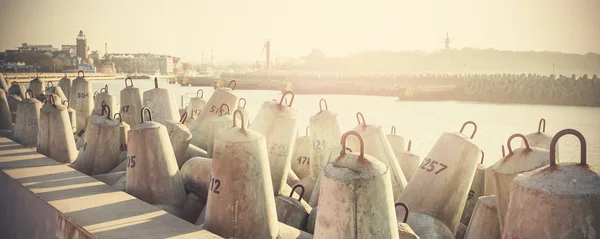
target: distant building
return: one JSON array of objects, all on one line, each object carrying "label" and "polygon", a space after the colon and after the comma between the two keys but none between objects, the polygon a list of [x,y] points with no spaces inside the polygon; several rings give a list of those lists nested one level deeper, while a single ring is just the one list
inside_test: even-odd
[{"label": "distant building", "polygon": [[70,50],[71,52],[75,52],[77,48],[76,49],[76,45],[61,45],[61,50],[63,51]]},{"label": "distant building", "polygon": [[96,71],[97,73],[110,74],[114,74],[116,73],[115,64],[111,62],[109,63],[100,64],[96,65]]},{"label": "distant building", "polygon": [[171,56],[146,53],[137,53],[133,54],[127,53],[113,53],[111,54],[107,54],[110,61],[114,62],[117,72],[122,73],[143,73],[152,74],[159,73],[164,75],[173,74],[177,68],[177,66],[179,59]]},{"label": "distant building", "polygon": [[58,49],[53,47],[52,45],[30,45],[26,43],[22,43],[22,47],[18,47],[18,51],[24,52],[27,51],[50,52],[58,51]]},{"label": "distant building", "polygon": [[85,61],[88,57],[88,55],[87,50],[88,52],[87,40],[86,36],[82,33],[84,32],[80,30],[79,34],[76,39],[76,55]]},{"label": "distant building", "polygon": [[96,71],[96,67],[92,64],[78,64],[77,67],[77,71],[81,70],[87,73],[95,73]]}]

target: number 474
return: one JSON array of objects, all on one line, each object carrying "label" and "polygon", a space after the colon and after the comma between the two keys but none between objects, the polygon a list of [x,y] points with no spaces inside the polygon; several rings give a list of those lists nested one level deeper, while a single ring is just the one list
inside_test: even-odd
[{"label": "number 474", "polygon": [[431,172],[435,170],[437,164],[438,165],[441,167],[441,168],[434,173],[437,174],[448,168],[449,167],[445,165],[434,160],[427,158],[425,158],[422,165],[419,168],[424,170],[428,172]]}]

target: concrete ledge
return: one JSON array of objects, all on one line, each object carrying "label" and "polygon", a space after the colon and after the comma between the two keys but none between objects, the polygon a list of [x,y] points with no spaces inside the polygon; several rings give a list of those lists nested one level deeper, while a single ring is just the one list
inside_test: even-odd
[{"label": "concrete ledge", "polygon": [[0,238],[222,238],[165,212],[130,195],[115,189],[97,180],[35,152],[35,148],[26,148],[7,138],[0,138]]}]

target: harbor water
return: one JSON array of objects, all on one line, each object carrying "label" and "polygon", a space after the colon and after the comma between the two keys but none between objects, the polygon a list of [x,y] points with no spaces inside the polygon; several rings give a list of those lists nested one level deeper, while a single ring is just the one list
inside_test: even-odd
[{"label": "harbor water", "polygon": [[[551,135],[565,128],[573,128],[583,133],[587,141],[588,164],[600,166],[600,107],[587,107],[511,104],[495,104],[445,101],[441,102],[432,102],[400,101],[395,97],[352,95],[296,95],[293,106],[298,112],[299,119],[298,136],[303,136],[310,117],[319,111],[319,99],[326,99],[330,110],[339,114],[343,131],[349,130],[356,126],[356,112],[362,112],[367,123],[382,126],[384,132],[389,133],[392,125],[396,127],[397,134],[404,137],[406,141],[412,140],[411,151],[424,158],[427,154],[442,132],[457,132],[465,121],[474,121],[478,127],[474,141],[485,153],[484,166],[489,166],[501,158],[501,145],[505,144],[509,136],[516,133],[526,134],[536,132],[540,118],[546,118],[546,132]],[[264,101],[275,99],[279,102],[282,92],[261,90],[236,90],[239,96],[247,100],[246,108],[249,112],[249,117],[252,121]],[[166,79],[159,79],[159,87],[171,89],[180,108],[183,95],[183,107],[187,106],[190,97],[195,97],[198,89],[204,90],[204,98],[208,99],[214,91],[213,87],[190,87],[167,83]],[[568,136],[561,139],[559,153],[561,159],[579,159],[579,144],[575,137]],[[124,80],[98,80],[92,81],[92,89],[99,92],[102,87],[108,85],[111,93],[119,99],[119,91],[125,87]],[[133,80],[134,86],[144,91],[154,88],[154,80]],[[515,138],[513,148],[519,147],[520,141]]]}]

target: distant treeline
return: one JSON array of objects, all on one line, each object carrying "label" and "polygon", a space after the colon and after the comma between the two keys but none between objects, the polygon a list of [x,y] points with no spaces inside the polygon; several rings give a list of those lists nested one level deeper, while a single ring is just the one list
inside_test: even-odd
[{"label": "distant treeline", "polygon": [[382,74],[415,73],[456,73],[460,74],[469,73],[489,74],[502,73],[532,73],[544,75],[557,74],[563,74],[567,75],[574,74],[580,75],[587,74],[600,74],[600,54],[593,53],[583,54],[571,54],[556,52],[526,52],[504,51],[489,49],[481,49],[466,48],[459,50],[450,50],[433,53],[378,51],[365,52],[342,57],[326,57],[320,51],[315,50],[306,58],[307,63],[297,69],[345,73]]}]

